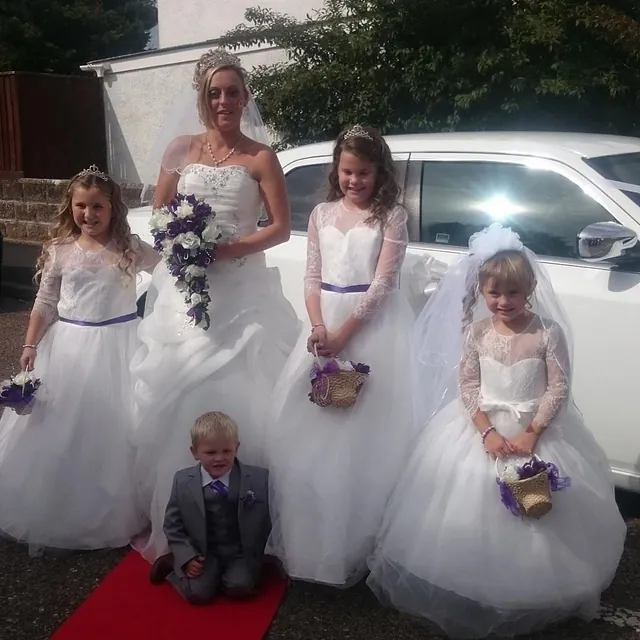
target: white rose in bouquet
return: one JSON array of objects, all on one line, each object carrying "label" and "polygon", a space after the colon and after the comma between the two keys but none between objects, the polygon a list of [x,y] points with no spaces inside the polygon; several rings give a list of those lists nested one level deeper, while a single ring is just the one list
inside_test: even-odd
[{"label": "white rose in bouquet", "polygon": [[200,267],[193,265],[189,265],[185,270],[185,277],[188,281],[192,279],[206,276],[206,268]]},{"label": "white rose in bouquet", "polygon": [[175,238],[175,242],[183,247],[188,250],[196,249],[200,246],[201,242],[199,237],[195,233],[191,232],[186,232],[188,233],[180,234]]},{"label": "white rose in bouquet", "polygon": [[209,222],[203,231],[201,235],[203,242],[214,244],[222,235],[219,226],[213,222]]},{"label": "white rose in bouquet", "polygon": [[195,306],[196,305],[200,304],[202,301],[202,297],[201,295],[197,293],[192,293],[190,299],[191,304]]},{"label": "white rose in bouquet", "polygon": [[29,382],[32,381],[32,377],[30,373],[26,371],[24,371],[18,374],[17,374],[12,378],[12,382],[16,385],[23,386]]},{"label": "white rose in bouquet", "polygon": [[154,209],[150,221],[150,228],[152,232],[157,231],[166,231],[168,224],[173,220],[173,216],[169,213],[166,207],[162,207]]},{"label": "white rose in bouquet", "polygon": [[182,202],[176,212],[177,217],[182,218],[188,217],[193,214],[193,209],[191,205],[186,201],[182,201]]}]

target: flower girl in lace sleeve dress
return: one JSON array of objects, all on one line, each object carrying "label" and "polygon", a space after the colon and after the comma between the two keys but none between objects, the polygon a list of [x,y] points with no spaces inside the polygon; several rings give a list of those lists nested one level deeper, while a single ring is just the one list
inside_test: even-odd
[{"label": "flower girl in lace sleeve dress", "polygon": [[131,234],[119,185],[94,166],[72,178],[52,231],[52,239],[46,244],[37,266],[41,284],[31,314],[20,364],[41,380],[30,415],[19,415],[7,408],[0,420],[0,532],[29,545],[33,553],[45,547],[83,550],[124,546],[146,523],[138,511],[133,478],[133,451],[130,441],[133,413],[133,396],[129,367],[136,345],[136,272],[153,268],[159,259],[153,249]]},{"label": "flower girl in lace sleeve dress", "polygon": [[[311,328],[310,336],[303,335],[288,362],[275,391],[275,414],[269,439],[273,530],[270,551],[279,557],[293,578],[346,587],[361,578],[381,520],[384,506],[407,456],[413,430],[413,413],[409,387],[409,344],[414,315],[398,284],[408,240],[406,211],[398,204],[400,190],[396,182],[391,154],[385,140],[373,129],[356,126],[340,134],[335,147],[328,202],[318,205],[310,215],[307,253],[306,302]],[[308,401],[314,349],[321,356],[338,356],[340,360],[370,365],[370,373],[355,404],[349,408],[321,407]]]},{"label": "flower girl in lace sleeve dress", "polygon": [[[615,501],[612,478],[604,453],[586,427],[570,396],[571,356],[568,324],[547,277],[536,258],[511,230],[494,225],[471,238],[469,255],[451,267],[417,323],[415,351],[425,367],[424,392],[434,415],[420,436],[389,503],[370,567],[369,585],[382,600],[402,610],[432,620],[453,638],[483,638],[492,633],[502,636],[522,634],[575,615],[591,620],[597,613],[601,594],[613,579],[623,548],[626,530]],[[551,493],[541,490],[540,480],[545,480]],[[535,477],[535,493],[527,479]]]}]

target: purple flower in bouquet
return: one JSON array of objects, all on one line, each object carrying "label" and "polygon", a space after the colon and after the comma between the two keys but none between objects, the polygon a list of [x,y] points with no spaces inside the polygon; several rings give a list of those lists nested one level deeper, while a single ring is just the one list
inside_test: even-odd
[{"label": "purple flower in bouquet", "polygon": [[208,204],[192,195],[178,194],[168,205],[154,209],[150,223],[151,232],[154,238],[154,248],[162,257],[170,273],[176,279],[176,287],[183,295],[188,308],[186,314],[194,325],[207,330],[210,326],[208,284],[206,268],[215,260],[217,243],[223,235],[214,221],[216,215]]},{"label": "purple flower in bouquet", "polygon": [[0,387],[0,405],[14,410],[20,414],[25,413],[32,403],[35,398],[36,391],[41,386],[41,379],[33,377],[30,373],[25,371],[2,383]]}]

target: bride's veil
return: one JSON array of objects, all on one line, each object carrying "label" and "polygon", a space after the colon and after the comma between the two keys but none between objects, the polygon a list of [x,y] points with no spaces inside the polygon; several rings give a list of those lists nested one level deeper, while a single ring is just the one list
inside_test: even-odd
[{"label": "bride's veil", "polygon": [[[241,59],[220,48],[205,53],[197,63],[193,82],[184,86],[171,89],[179,97],[166,112],[158,134],[150,150],[147,162],[141,176],[143,187],[141,195],[141,202],[149,202],[161,168],[168,172],[179,172],[184,168],[190,145],[190,137],[202,133],[205,128],[201,121],[197,107],[198,89],[198,82],[202,74],[212,69],[223,67],[236,67],[246,82],[246,72],[241,65]],[[240,127],[243,134],[249,138],[267,145],[271,145],[271,137],[248,85],[249,98],[244,108]]]}]

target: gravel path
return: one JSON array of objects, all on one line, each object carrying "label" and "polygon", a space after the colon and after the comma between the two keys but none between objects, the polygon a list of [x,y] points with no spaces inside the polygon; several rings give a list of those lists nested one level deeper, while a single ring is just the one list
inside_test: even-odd
[{"label": "gravel path", "polygon": [[[29,558],[26,549],[10,542],[0,540],[0,640],[46,640],[123,556],[125,550]],[[438,630],[380,606],[364,585],[345,591],[294,582],[267,636],[267,640],[433,640],[445,638]],[[640,500],[627,494],[619,494],[619,503],[624,515],[628,518],[629,530],[625,554],[614,583],[604,597],[602,618],[589,624],[572,621],[522,639],[531,640],[637,640],[640,633],[640,590],[636,587],[640,574]],[[0,380],[15,372],[28,316],[28,303],[5,299],[0,302]]]}]

